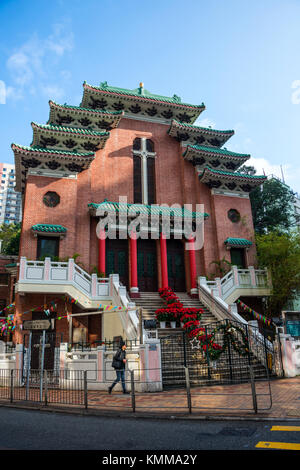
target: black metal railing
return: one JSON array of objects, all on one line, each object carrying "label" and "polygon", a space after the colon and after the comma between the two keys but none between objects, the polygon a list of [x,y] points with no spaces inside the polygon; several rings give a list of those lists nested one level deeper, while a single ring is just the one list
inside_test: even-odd
[{"label": "black metal railing", "polygon": [[[239,322],[225,320],[204,326],[202,331],[204,340],[200,343],[192,340],[185,331],[171,334],[161,338],[161,352],[163,383],[165,387],[185,385],[185,366],[190,369],[190,384],[195,385],[239,383],[249,380],[248,367],[252,366],[263,375],[266,367],[270,375],[283,376],[283,371],[280,350],[279,336],[272,342],[267,340],[264,336],[260,334],[257,328],[253,328]],[[209,337],[213,337],[213,342],[222,348],[222,352],[217,359],[209,345]]]},{"label": "black metal railing", "polygon": [[[269,410],[272,406],[272,397],[268,372],[266,368],[264,377],[257,377],[255,367],[248,366],[248,381],[234,390],[232,386],[216,387],[192,387],[190,377],[190,367],[184,367],[185,387],[162,392],[161,369],[148,369],[126,370],[124,383],[128,394],[124,395],[120,383],[114,388],[112,393],[108,395],[108,388],[114,380],[114,374],[106,378],[106,371],[102,370],[98,371],[97,387],[102,390],[95,390],[95,385],[88,375],[88,371],[76,371],[72,370],[50,371],[30,370],[28,375],[24,379],[20,370],[0,370],[0,403],[37,403],[41,406],[52,406],[56,408],[70,406],[91,409],[133,411],[145,411],[150,412],[154,410],[191,413],[195,410],[210,410],[215,413],[224,410],[228,412],[242,410],[257,413],[261,411]],[[153,393],[142,393],[149,390]],[[258,388],[263,383],[263,389]]]}]

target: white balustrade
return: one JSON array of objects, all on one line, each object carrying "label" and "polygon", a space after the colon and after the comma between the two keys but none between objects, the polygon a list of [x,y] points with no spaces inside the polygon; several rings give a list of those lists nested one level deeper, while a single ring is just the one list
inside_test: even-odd
[{"label": "white balustrade", "polygon": [[43,290],[46,285],[72,285],[91,299],[97,300],[97,298],[109,297],[109,278],[97,278],[97,275],[90,275],[74,262],[74,259],[71,259],[67,262],[55,262],[48,258],[43,261],[27,260],[26,257],[21,257],[20,262],[20,273],[18,283],[23,284],[34,284],[41,285],[41,290]]},{"label": "white balustrade", "polygon": [[222,278],[216,278],[212,281],[208,281],[205,277],[199,277],[199,284],[204,285],[213,293],[216,292],[216,288],[220,294],[217,296],[226,301],[235,291],[240,293],[237,298],[241,295],[242,289],[247,289],[247,295],[251,295],[251,290],[253,291],[253,295],[255,295],[255,289],[264,288],[266,289],[270,287],[267,269],[261,269],[257,270],[252,267],[245,269],[239,269],[234,265],[231,270]]}]

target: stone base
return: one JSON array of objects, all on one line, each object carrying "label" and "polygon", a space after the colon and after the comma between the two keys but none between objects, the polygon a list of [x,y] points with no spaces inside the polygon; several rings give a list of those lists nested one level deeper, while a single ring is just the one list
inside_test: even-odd
[{"label": "stone base", "polygon": [[138,298],[140,297],[139,288],[137,287],[132,287],[131,289],[130,287],[129,296],[132,298]]},{"label": "stone base", "polygon": [[199,298],[198,291],[198,289],[191,289],[189,293],[190,297],[193,298]]},{"label": "stone base", "polygon": [[130,298],[139,298],[140,297],[140,293],[138,292],[134,293],[136,292],[132,293],[134,292],[130,292],[129,294]]}]

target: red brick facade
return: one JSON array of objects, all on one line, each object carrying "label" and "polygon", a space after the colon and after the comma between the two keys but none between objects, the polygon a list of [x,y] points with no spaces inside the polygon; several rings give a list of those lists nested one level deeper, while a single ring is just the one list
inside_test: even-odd
[{"label": "red brick facade", "polygon": [[[230,262],[230,250],[226,249],[225,241],[228,237],[243,238],[254,241],[253,225],[249,197],[245,194],[226,195],[221,193],[216,193],[206,184],[201,182],[192,162],[183,158],[184,144],[169,134],[170,120],[164,123],[160,120],[131,117],[125,114],[119,121],[117,126],[109,129],[109,137],[106,141],[104,147],[96,151],[94,160],[82,171],[77,173],[77,179],[51,176],[27,174],[24,190],[23,216],[20,255],[32,260],[37,259],[37,240],[32,231],[32,226],[36,224],[50,224],[61,225],[67,229],[66,236],[59,240],[59,258],[70,258],[77,252],[80,256],[78,260],[86,271],[90,272],[94,266],[98,266],[98,239],[96,233],[97,217],[91,215],[87,204],[94,203],[98,204],[105,200],[118,202],[120,196],[127,196],[127,203],[134,203],[133,152],[133,143],[136,138],[145,138],[153,141],[155,154],[155,182],[156,204],[181,205],[192,204],[194,212],[197,204],[203,204],[204,210],[209,216],[204,223],[204,246],[195,253],[197,275],[212,275],[214,267],[211,263],[225,258]],[[25,310],[45,302],[44,296],[34,295],[24,297],[17,296],[17,312],[21,313]],[[60,197],[60,203],[55,207],[47,207],[43,202],[44,194],[49,191],[56,192]],[[189,292],[191,284],[188,253],[183,246],[185,287]],[[161,261],[159,240],[156,240],[156,253],[158,287],[161,287]],[[256,264],[256,252],[254,242],[246,254],[246,266]],[[233,222],[227,217],[230,209],[238,210],[241,218],[239,222]],[[66,321],[61,320],[57,325],[57,330],[67,335],[68,326]],[[128,270],[129,288],[131,282],[130,247],[128,238]],[[169,100],[174,108],[183,106],[174,98]],[[101,335],[100,331],[94,331],[97,338]],[[83,324],[88,320],[83,317]],[[189,104],[184,109],[189,110]]]},{"label": "red brick facade", "polygon": [[[96,152],[96,157],[88,169],[78,175],[77,180],[60,179],[44,177],[28,176],[26,188],[20,254],[30,259],[36,259],[37,241],[31,231],[32,225],[39,223],[60,224],[68,228],[67,236],[60,241],[59,258],[70,257],[77,253],[81,254],[79,260],[88,270],[97,264],[98,250],[98,240],[96,234],[97,219],[91,217],[87,207],[90,202],[100,203],[106,198],[110,201],[118,201],[120,196],[127,196],[129,203],[133,203],[133,175],[132,142],[137,137],[150,138],[154,143],[157,156],[156,161],[156,204],[194,204],[202,204],[209,216],[205,222],[204,248],[196,253],[198,275],[207,275],[211,269],[210,262],[226,257],[230,262],[230,253],[223,244],[227,237],[238,237],[253,240],[253,226],[250,201],[246,198],[212,195],[210,189],[198,180],[193,167],[188,161],[183,160],[181,145],[166,134],[167,125],[127,119],[122,119],[118,128],[113,129],[104,149]],[[48,191],[56,191],[60,197],[60,204],[54,208],[43,205],[43,196]],[[229,209],[236,209],[240,212],[242,220],[238,223],[232,223],[226,215]],[[248,265],[255,265],[255,247],[253,244],[248,253]]]}]

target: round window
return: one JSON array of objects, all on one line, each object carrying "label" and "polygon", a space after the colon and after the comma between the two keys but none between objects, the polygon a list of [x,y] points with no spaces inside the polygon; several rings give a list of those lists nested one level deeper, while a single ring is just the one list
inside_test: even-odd
[{"label": "round window", "polygon": [[240,218],[240,213],[235,209],[230,209],[228,212],[228,218],[234,223],[236,223],[240,221],[241,217]]},{"label": "round window", "polygon": [[44,196],[43,199],[44,204],[48,207],[56,207],[60,202],[60,196],[55,192],[48,191]]}]

